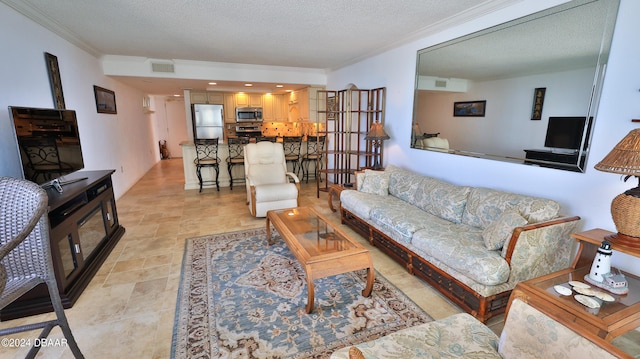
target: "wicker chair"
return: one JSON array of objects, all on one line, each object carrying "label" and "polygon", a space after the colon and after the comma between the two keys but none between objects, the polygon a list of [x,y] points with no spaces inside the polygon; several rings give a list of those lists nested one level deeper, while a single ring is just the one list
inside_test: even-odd
[{"label": "wicker chair", "polygon": [[[34,183],[29,181],[6,177],[0,177],[0,310],[5,307],[41,283],[46,283],[57,319],[45,322],[24,325],[0,330],[0,335],[8,335],[38,329],[42,329],[39,339],[45,339],[56,325],[60,327],[75,358],[84,358],[73,336],[64,312],[54,272],[49,237],[49,228],[47,212],[48,198],[46,192]],[[28,354],[27,359],[35,357],[41,346],[33,346]]]}]

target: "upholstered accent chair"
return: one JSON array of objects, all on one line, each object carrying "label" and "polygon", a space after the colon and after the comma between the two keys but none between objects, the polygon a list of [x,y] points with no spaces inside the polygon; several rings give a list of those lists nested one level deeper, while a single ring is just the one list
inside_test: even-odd
[{"label": "upholstered accent chair", "polygon": [[[59,326],[74,357],[84,358],[73,336],[63,308],[55,276],[49,237],[48,208],[48,198],[46,192],[35,183],[25,180],[7,177],[0,177],[0,309],[4,308],[40,284],[45,284],[50,296],[56,319],[38,323],[19,325],[0,330],[1,336],[42,329],[39,339],[45,339],[55,326]],[[42,346],[34,345],[25,357],[34,358]],[[30,342],[35,344],[35,335]]]},{"label": "upholstered accent chair", "polygon": [[282,143],[263,142],[250,143],[245,146],[244,161],[248,206],[251,214],[256,217],[265,217],[268,210],[297,207],[299,203],[299,196],[300,186],[298,177],[293,173],[287,171],[285,156]]}]

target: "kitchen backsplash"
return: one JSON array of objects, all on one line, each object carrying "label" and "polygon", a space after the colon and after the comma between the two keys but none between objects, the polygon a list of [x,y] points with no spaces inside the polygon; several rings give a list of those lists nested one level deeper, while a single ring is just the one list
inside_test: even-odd
[{"label": "kitchen backsplash", "polygon": [[287,136],[304,136],[313,135],[311,136],[317,135],[318,129],[320,126],[320,131],[324,131],[324,124],[311,123],[305,122],[304,123],[298,122],[263,122],[262,127],[262,132],[264,136],[276,136],[280,137]]}]

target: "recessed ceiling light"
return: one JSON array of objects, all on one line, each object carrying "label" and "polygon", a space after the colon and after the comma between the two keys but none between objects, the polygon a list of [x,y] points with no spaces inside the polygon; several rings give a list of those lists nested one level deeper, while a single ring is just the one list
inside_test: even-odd
[{"label": "recessed ceiling light", "polygon": [[250,83],[245,83],[244,86],[247,87],[251,87],[254,85]]},{"label": "recessed ceiling light", "polygon": [[183,95],[177,94],[172,95],[175,97],[180,97]]},{"label": "recessed ceiling light", "polygon": [[215,82],[210,82],[207,84],[212,85],[217,85],[217,83]]},{"label": "recessed ceiling light", "polygon": [[275,86],[278,88],[282,88],[285,86],[283,85],[279,84]]}]

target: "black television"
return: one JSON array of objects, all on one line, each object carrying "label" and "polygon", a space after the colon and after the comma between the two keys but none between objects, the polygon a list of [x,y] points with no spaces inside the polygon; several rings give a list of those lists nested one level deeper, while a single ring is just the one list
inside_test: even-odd
[{"label": "black television", "polygon": [[585,126],[587,126],[586,139],[582,150],[587,150],[590,129],[591,125],[591,118],[589,119],[589,123],[587,125],[587,117],[549,117],[544,146],[553,149],[562,149],[578,151],[580,148],[585,130]]},{"label": "black television", "polygon": [[64,183],[64,176],[84,168],[80,137],[78,130],[76,112],[72,110],[22,107],[10,106],[9,111],[14,127],[18,145],[24,178],[41,185],[57,179]]}]

